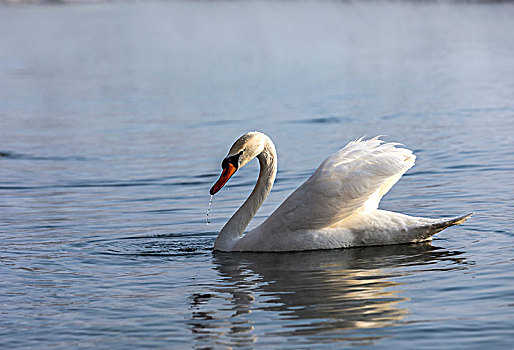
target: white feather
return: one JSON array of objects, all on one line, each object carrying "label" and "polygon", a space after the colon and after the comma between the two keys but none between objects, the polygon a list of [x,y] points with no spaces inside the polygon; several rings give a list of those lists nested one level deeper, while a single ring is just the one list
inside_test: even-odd
[{"label": "white feather", "polygon": [[287,224],[288,230],[293,231],[300,229],[316,229],[330,226],[359,211],[376,209],[381,198],[414,163],[415,157],[410,150],[395,147],[393,143],[384,143],[376,137],[366,141],[358,140],[350,143],[342,149],[329,157],[321,164],[311,177],[287,198],[284,202],[267,220],[267,225],[276,221],[280,227]]}]

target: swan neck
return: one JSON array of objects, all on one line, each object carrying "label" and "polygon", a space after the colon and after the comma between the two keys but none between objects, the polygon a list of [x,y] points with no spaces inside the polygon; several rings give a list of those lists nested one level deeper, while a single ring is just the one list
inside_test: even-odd
[{"label": "swan neck", "polygon": [[277,169],[277,160],[276,151],[271,139],[268,138],[263,150],[257,157],[259,161],[260,167],[259,177],[255,186],[249,197],[230,219],[222,229],[219,234],[214,247],[215,250],[230,250],[233,246],[242,236],[246,228],[270,192],[276,177]]}]

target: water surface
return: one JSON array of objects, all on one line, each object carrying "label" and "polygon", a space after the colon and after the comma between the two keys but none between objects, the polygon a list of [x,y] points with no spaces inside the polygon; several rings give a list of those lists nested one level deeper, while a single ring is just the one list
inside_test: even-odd
[{"label": "water surface", "polygon": [[[217,1],[213,2],[114,2],[72,5],[17,5],[0,7],[0,344],[6,348],[323,348],[408,348],[455,349],[510,348],[514,340],[514,223],[514,75],[514,7],[511,3],[457,4]],[[433,243],[280,254],[212,254],[217,232],[250,192],[259,170],[254,162],[242,169],[214,199],[208,226],[205,220],[210,188],[219,174],[221,161],[234,140],[248,130],[262,130],[276,142],[280,167],[274,189],[250,227],[255,227],[330,154],[359,136],[383,134],[386,140],[401,142],[416,152],[417,164],[384,198],[380,207],[412,215],[437,217],[476,213],[466,224],[439,233]]]}]

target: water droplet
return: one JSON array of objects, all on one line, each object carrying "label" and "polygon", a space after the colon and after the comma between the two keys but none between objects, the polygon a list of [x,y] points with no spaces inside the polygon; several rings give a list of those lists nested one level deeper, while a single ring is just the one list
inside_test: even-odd
[{"label": "water droplet", "polygon": [[209,214],[210,212],[213,199],[213,195],[211,195],[210,198],[207,211],[206,216],[206,224],[209,225],[210,223],[209,218]]}]

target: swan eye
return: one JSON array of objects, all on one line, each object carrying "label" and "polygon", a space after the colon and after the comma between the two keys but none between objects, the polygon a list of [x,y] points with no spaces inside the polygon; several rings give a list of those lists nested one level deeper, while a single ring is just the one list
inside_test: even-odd
[{"label": "swan eye", "polygon": [[223,169],[227,168],[229,163],[233,165],[237,170],[239,166],[239,159],[242,154],[243,154],[244,150],[243,148],[243,150],[238,153],[238,154],[231,156],[225,158],[222,163],[222,167]]}]

